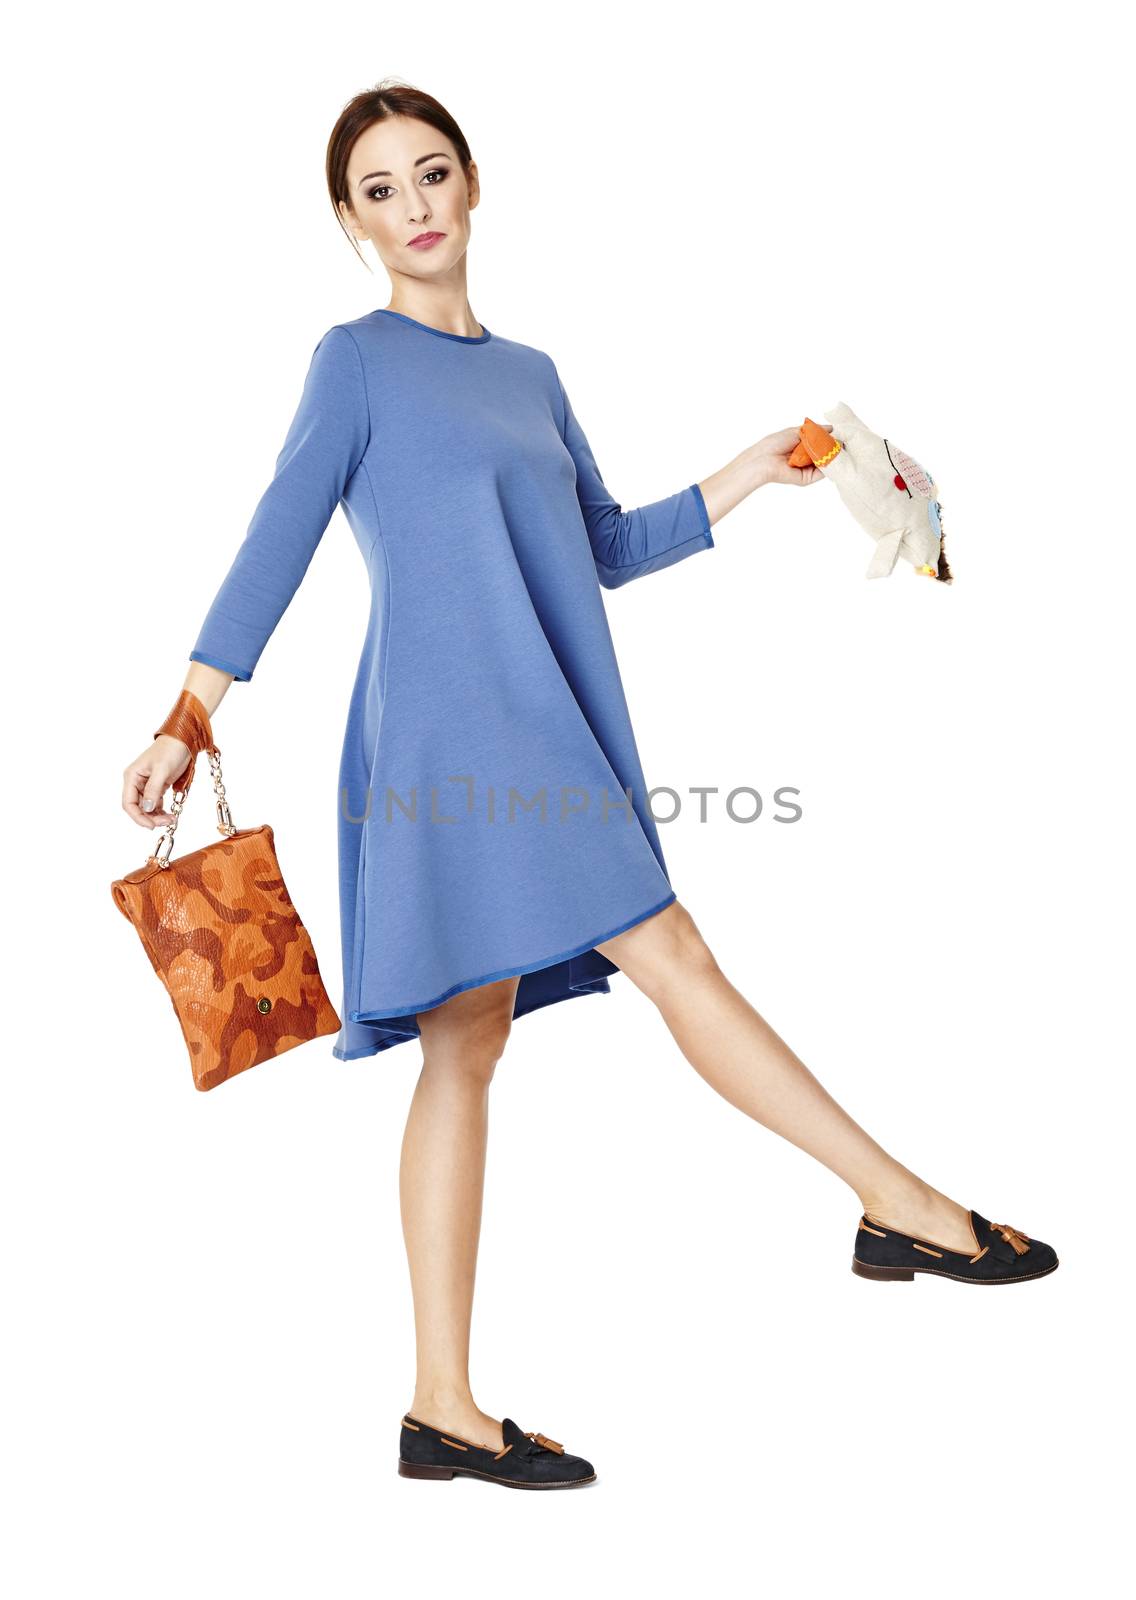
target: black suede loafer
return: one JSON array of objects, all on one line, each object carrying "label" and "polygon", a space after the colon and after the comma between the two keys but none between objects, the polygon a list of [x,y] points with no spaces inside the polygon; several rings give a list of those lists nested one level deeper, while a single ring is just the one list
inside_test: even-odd
[{"label": "black suede loafer", "polygon": [[974,1252],[960,1252],[883,1227],[862,1216],[857,1231],[852,1268],[857,1275],[879,1281],[912,1281],[918,1272],[970,1283],[1013,1283],[1039,1278],[1055,1270],[1059,1263],[1054,1248],[1007,1225],[992,1223],[971,1209],[968,1216],[975,1241]]},{"label": "black suede loafer", "polygon": [[595,1481],[596,1473],[590,1461],[565,1453],[562,1445],[538,1432],[524,1433],[510,1417],[502,1420],[504,1447],[499,1451],[477,1444],[456,1434],[443,1432],[407,1413],[402,1420],[398,1474],[415,1478],[450,1479],[457,1475],[468,1475],[518,1488],[549,1489],[570,1487]]}]

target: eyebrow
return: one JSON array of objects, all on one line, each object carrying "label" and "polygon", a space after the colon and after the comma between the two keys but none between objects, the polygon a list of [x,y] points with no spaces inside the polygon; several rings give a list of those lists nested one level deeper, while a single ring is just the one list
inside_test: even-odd
[{"label": "eyebrow", "polygon": [[[446,152],[433,152],[417,159],[413,165],[417,167],[430,160],[435,159],[440,156],[446,159],[451,159]],[[388,170],[383,170],[370,173],[358,181],[358,187],[378,176],[390,176],[394,175]]]}]

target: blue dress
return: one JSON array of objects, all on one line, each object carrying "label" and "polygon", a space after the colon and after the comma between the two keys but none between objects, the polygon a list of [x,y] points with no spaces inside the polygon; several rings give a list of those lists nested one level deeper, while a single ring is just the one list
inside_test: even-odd
[{"label": "blue dress", "polygon": [[465,989],[519,973],[514,1017],[577,995],[606,993],[616,966],[593,948],[674,901],[642,771],[601,593],[713,546],[706,506],[697,483],[639,509],[623,510],[608,491],[549,355],[484,328],[480,336],[452,335],[385,308],[328,329],[314,350],[301,398],[269,482],[189,656],[247,682],[340,502],[367,569],[372,603],[347,719],[339,773],[338,828],[343,995],[336,1058],[364,1057],[419,1036],[416,1014]]}]

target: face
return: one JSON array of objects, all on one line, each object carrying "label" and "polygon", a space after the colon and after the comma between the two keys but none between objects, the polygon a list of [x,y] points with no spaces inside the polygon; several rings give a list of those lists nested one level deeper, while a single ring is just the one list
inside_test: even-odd
[{"label": "face", "polygon": [[[462,258],[470,237],[470,212],[480,199],[476,167],[472,162],[468,182],[450,140],[430,125],[416,119],[393,117],[372,125],[354,142],[346,176],[352,207],[339,203],[344,223],[360,241],[370,239],[389,272],[422,278],[442,276]],[[416,245],[411,242],[423,234],[435,236]]]}]

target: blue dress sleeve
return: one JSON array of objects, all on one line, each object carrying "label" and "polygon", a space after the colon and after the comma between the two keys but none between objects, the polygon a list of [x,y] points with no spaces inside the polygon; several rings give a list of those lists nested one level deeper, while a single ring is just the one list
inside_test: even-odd
[{"label": "blue dress sleeve", "polygon": [[633,579],[661,569],[714,545],[704,498],[696,482],[664,499],[625,512],[608,490],[557,373],[557,381],[562,407],[561,434],[575,464],[577,494],[601,585],[614,589]]},{"label": "blue dress sleeve", "polygon": [[338,324],[325,332],[313,352],[300,401],[276,461],[274,475],[258,502],[244,538],[206,616],[189,659],[212,665],[244,682],[250,679],[265,645],[294,596],[345,489],[363,457],[370,438],[369,415],[361,358],[353,336]]}]

